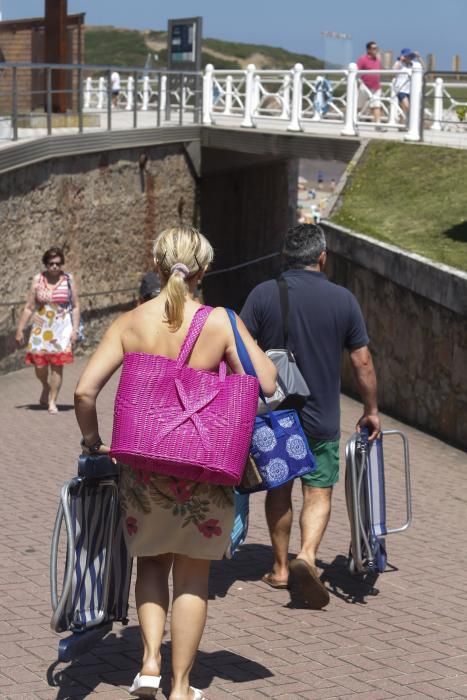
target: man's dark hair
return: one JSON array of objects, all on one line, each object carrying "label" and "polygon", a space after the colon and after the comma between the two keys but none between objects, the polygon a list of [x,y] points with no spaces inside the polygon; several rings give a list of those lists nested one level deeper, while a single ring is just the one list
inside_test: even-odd
[{"label": "man's dark hair", "polygon": [[318,264],[319,257],[326,249],[326,241],[324,231],[320,226],[312,224],[300,224],[288,230],[284,240],[283,248],[282,252],[284,260],[289,268],[302,268],[306,266]]},{"label": "man's dark hair", "polygon": [[65,262],[64,254],[62,249],[58,247],[53,247],[44,252],[42,259],[43,265],[47,265],[50,260],[55,257],[59,257],[62,266]]},{"label": "man's dark hair", "polygon": [[139,292],[140,300],[144,302],[149,300],[158,296],[161,290],[161,285],[159,276],[155,272],[151,271],[151,272],[146,273],[142,279]]},{"label": "man's dark hair", "polygon": [[367,41],[366,47],[367,52],[373,45],[376,45],[376,42],[374,41],[370,41],[368,43]]}]

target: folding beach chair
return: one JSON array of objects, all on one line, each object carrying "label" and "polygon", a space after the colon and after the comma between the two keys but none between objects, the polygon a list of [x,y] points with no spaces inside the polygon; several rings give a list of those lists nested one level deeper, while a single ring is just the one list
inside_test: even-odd
[{"label": "folding beach chair", "polygon": [[[352,574],[383,573],[387,565],[386,536],[406,530],[410,525],[412,516],[410,474],[409,449],[406,436],[398,430],[383,431],[375,441],[369,444],[367,428],[355,434],[348,441],[346,447],[346,475],[345,482],[347,506],[351,528],[351,541],[349,555],[349,569]],[[389,529],[386,524],[386,496],[383,445],[391,436],[398,436],[403,444],[406,502],[406,522],[399,527]]]},{"label": "folding beach chair", "polygon": [[[58,661],[70,661],[85,653],[111,630],[114,622],[119,621],[127,625],[128,603],[132,564],[123,536],[123,521],[120,513],[118,497],[119,467],[106,455],[91,456],[81,456],[78,461],[78,476],[65,483],[61,490],[60,500],[52,538],[50,573],[52,609],[51,628],[57,632],[72,631],[71,635],[59,642]],[[58,564],[61,527],[64,522],[66,531],[66,559],[62,591],[58,593]]]}]

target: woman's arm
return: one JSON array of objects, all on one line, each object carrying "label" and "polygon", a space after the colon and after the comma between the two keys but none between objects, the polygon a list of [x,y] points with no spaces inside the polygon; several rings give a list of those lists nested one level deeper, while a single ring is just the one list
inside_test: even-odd
[{"label": "woman's arm", "polygon": [[[274,364],[261,349],[250,334],[242,320],[236,314],[237,327],[255,370],[260,384],[263,391],[266,396],[272,396],[276,390],[276,384],[277,370]],[[229,365],[234,372],[242,374],[243,370],[236,348],[235,338],[231,329],[229,343],[226,352],[226,358]]]},{"label": "woman's arm", "polygon": [[[92,356],[82,374],[76,389],[74,398],[76,418],[81,430],[86,446],[95,445],[99,438],[99,432],[96,405],[97,396],[110,378],[122,363],[124,354],[121,340],[122,318],[118,318],[112,325],[104,336],[96,351]],[[103,446],[100,451],[108,453],[108,448]]]},{"label": "woman's arm", "polygon": [[18,347],[21,347],[24,343],[24,330],[35,311],[36,306],[35,297],[35,291],[38,278],[37,274],[33,279],[32,283],[28,292],[26,303],[19,320],[15,337]]}]

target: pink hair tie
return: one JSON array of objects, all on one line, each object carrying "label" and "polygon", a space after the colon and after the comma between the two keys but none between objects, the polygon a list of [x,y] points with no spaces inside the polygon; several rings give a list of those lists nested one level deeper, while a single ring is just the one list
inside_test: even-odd
[{"label": "pink hair tie", "polygon": [[171,268],[171,275],[176,273],[180,273],[184,280],[190,273],[189,269],[185,264],[181,263],[175,263]]}]

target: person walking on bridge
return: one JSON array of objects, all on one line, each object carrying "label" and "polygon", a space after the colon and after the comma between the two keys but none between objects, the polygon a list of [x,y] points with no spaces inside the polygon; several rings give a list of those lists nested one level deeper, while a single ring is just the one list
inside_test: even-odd
[{"label": "person walking on bridge", "polygon": [[[371,440],[381,431],[377,403],[377,383],[371,355],[368,346],[369,341],[362,313],[356,299],[350,291],[329,281],[323,272],[326,262],[326,241],[322,227],[311,224],[302,224],[288,230],[283,245],[283,256],[287,269],[283,274],[289,294],[288,345],[309,388],[310,395],[301,411],[301,420],[317,463],[317,471],[302,478],[303,504],[300,518],[301,548],[296,559],[289,564],[288,550],[292,523],[292,482],[266,493],[266,516],[272,543],[274,558],[272,569],[262,580],[274,588],[285,588],[295,579],[293,588],[303,591],[303,601],[314,608],[324,607],[329,601],[329,594],[319,578],[316,568],[316,555],[330,518],[333,487],[339,480],[340,393],[341,358],[344,348],[348,350],[364,409],[358,425],[369,427]],[[263,350],[284,347],[284,331],[280,300],[279,286],[276,280],[269,280],[255,287],[248,297],[240,315],[246,326]]]},{"label": "person walking on bridge", "polygon": [[[380,73],[375,72],[373,73],[365,73],[360,75],[361,87],[360,93],[362,97],[362,102],[367,103],[372,113],[373,119],[377,126],[377,130],[385,130],[380,126],[381,118],[381,108],[382,104],[381,99],[382,94],[381,87],[381,77]],[[366,45],[366,54],[362,55],[357,61],[357,66],[360,71],[377,71],[381,70],[381,60],[379,56],[379,49],[376,41],[369,41]]]}]

